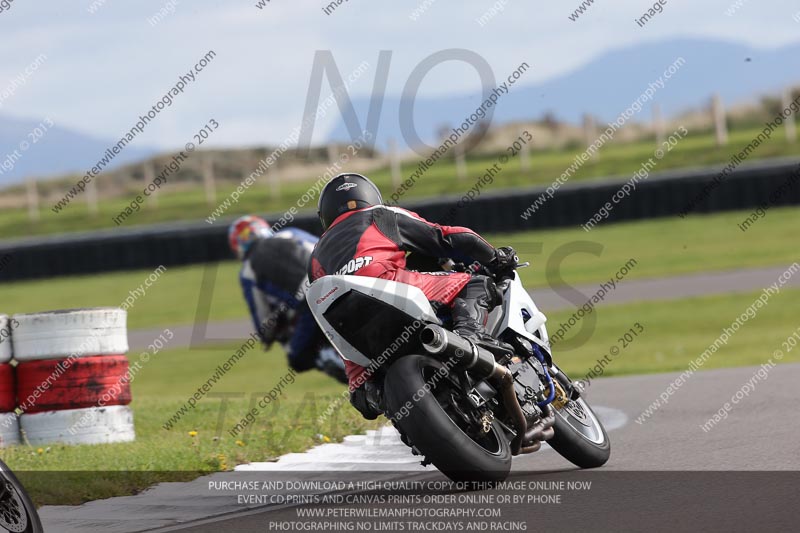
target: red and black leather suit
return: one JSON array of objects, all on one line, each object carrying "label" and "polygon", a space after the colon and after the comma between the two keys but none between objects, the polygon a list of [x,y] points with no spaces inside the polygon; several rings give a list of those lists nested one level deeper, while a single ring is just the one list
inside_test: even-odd
[{"label": "red and black leather suit", "polygon": [[[435,307],[451,306],[472,279],[468,273],[446,272],[426,273],[406,270],[406,252],[414,252],[436,258],[445,257],[467,257],[487,265],[496,258],[495,248],[473,231],[465,227],[442,226],[429,222],[411,211],[381,205],[347,212],[338,217],[321,237],[312,254],[309,275],[311,282],[326,275],[343,274],[373,277],[405,283],[420,288]],[[363,383],[365,368],[349,361],[344,361],[351,392]]]}]

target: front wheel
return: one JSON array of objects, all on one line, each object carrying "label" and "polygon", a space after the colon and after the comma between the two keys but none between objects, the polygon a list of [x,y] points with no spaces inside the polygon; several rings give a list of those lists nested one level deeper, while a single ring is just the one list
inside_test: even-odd
[{"label": "front wheel", "polygon": [[398,360],[389,368],[384,381],[384,391],[387,415],[415,448],[442,472],[454,481],[503,481],[509,474],[511,463],[510,444],[499,424],[491,419],[488,413],[479,413],[470,406],[464,392],[448,378],[447,370],[442,363],[430,357],[418,355],[409,355]]},{"label": "front wheel", "polygon": [[0,531],[31,533],[42,533],[43,529],[35,506],[22,485],[6,465],[0,460]]},{"label": "front wheel", "polygon": [[559,408],[554,408],[555,413],[554,436],[547,443],[566,459],[581,468],[595,468],[603,465],[609,460],[611,447],[607,433],[596,415],[582,397],[575,400],[570,400],[563,406]]}]

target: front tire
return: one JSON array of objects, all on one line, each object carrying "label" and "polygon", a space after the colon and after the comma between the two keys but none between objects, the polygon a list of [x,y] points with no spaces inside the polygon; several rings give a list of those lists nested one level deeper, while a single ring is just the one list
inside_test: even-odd
[{"label": "front tire", "polygon": [[588,404],[581,398],[570,401],[560,409],[555,409],[555,422],[554,427],[555,435],[547,442],[553,449],[566,459],[581,468],[595,468],[604,465],[609,459],[611,450],[610,441],[604,427]]},{"label": "front tire", "polygon": [[412,445],[443,473],[454,481],[502,481],[508,476],[512,458],[508,439],[497,422],[493,422],[489,431],[479,439],[467,435],[464,420],[451,414],[454,407],[447,402],[463,392],[453,386],[446,376],[444,365],[433,358],[417,355],[409,355],[400,359],[389,368],[384,383],[384,391],[387,416],[410,441]]}]

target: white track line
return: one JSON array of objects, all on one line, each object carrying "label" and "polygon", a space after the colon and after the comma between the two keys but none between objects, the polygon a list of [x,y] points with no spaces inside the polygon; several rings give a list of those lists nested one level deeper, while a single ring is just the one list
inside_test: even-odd
[{"label": "white track line", "polygon": [[[167,531],[185,529],[187,523],[220,520],[224,515],[263,512],[263,506],[244,506],[237,503],[235,491],[208,492],[209,481],[239,479],[243,476],[257,476],[259,472],[297,472],[298,479],[312,479],[319,472],[349,471],[354,472],[386,472],[372,474],[377,477],[386,476],[385,481],[394,479],[393,472],[420,473],[435,471],[435,466],[421,467],[421,458],[412,454],[410,449],[401,442],[399,435],[390,425],[361,435],[347,436],[342,442],[319,445],[303,453],[287,453],[274,462],[262,462],[240,465],[235,468],[237,473],[227,472],[214,474],[183,483],[161,483],[137,495],[90,502],[79,506],[45,506],[39,511],[46,530],[62,533],[130,533],[157,529]],[[621,410],[605,407],[597,407],[593,409],[609,432],[626,425],[628,418]]]},{"label": "white track line", "polygon": [[[399,433],[392,426],[386,426],[378,430],[369,430],[366,435],[347,436],[342,443],[334,443],[319,445],[303,453],[291,453],[283,456],[274,462],[259,462],[240,465],[235,468],[236,471],[407,471],[426,472],[436,467],[421,467],[421,457],[413,455],[410,449],[401,441]],[[592,408],[608,432],[624,426],[628,420],[627,415],[618,409],[601,406]],[[550,448],[545,446],[542,450]]]}]

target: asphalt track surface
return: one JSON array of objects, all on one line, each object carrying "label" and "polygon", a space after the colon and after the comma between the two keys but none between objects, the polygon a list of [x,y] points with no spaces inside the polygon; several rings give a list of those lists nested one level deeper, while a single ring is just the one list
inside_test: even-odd
[{"label": "asphalt track surface", "polygon": [[[663,301],[718,294],[752,292],[760,290],[775,282],[787,267],[775,267],[711,272],[653,279],[623,280],[617,282],[616,287],[608,292],[600,306],[629,303],[639,301]],[[170,342],[170,348],[194,347],[218,343],[242,341],[254,330],[250,320],[241,319],[204,324],[169,326],[175,336]],[[537,289],[530,291],[538,307],[545,313],[565,309],[579,307],[600,289],[600,284],[585,284],[570,288],[568,293],[563,287]],[[129,332],[130,351],[144,350],[156,338],[163,333],[164,327],[154,329],[133,330]],[[783,288],[800,287],[800,276],[793,276]],[[576,290],[586,297],[576,295]],[[246,312],[243,302],[241,311]]]},{"label": "asphalt track surface", "polygon": [[[574,506],[566,495],[563,504],[509,508],[504,520],[528,520],[528,530],[537,529],[535,519],[563,531],[742,531],[748,529],[796,530],[796,486],[792,488],[790,479],[772,471],[797,470],[800,466],[800,433],[795,409],[797,385],[800,381],[800,365],[794,364],[776,368],[751,396],[738,403],[726,419],[706,433],[700,427],[754,375],[758,367],[715,370],[695,374],[666,405],[641,425],[634,420],[675,379],[677,373],[603,379],[592,386],[588,396],[590,403],[620,409],[629,417],[628,423],[611,433],[612,458],[604,468],[576,474],[573,466],[550,449],[514,459],[512,480],[600,479],[595,492],[581,498],[573,496]],[[295,508],[231,517],[203,525],[195,524],[183,530],[199,533],[225,531],[250,532],[268,531],[266,522],[298,520]],[[720,474],[730,470],[763,472],[759,474]],[[682,471],[676,474],[653,474],[652,471]],[[599,493],[605,483],[610,492]],[[426,474],[437,480],[440,473]]]},{"label": "asphalt track surface", "polygon": [[[528,531],[550,528],[562,531],[695,531],[796,530],[796,488],[800,478],[800,431],[796,409],[796,391],[800,376],[800,364],[786,364],[776,367],[730,410],[727,417],[707,432],[700,428],[754,376],[761,367],[718,369],[694,373],[648,420],[638,424],[637,418],[681,373],[605,378],[592,383],[585,397],[606,419],[612,444],[611,460],[601,469],[579,470],[548,448],[514,459],[510,481],[592,481],[592,488],[586,492],[563,491],[560,504],[500,505],[503,522],[525,523]],[[211,493],[204,489],[209,479],[278,479],[280,467],[274,463],[263,463],[264,471],[221,473],[186,484],[164,484],[138,496],[93,502],[77,508],[44,507],[42,517],[56,531],[128,531],[258,532],[279,530],[269,522],[298,522],[297,507],[237,505],[235,493]],[[370,473],[369,452],[362,452],[361,464],[340,464],[346,472],[334,473],[323,468],[308,472],[290,469],[291,479],[321,479],[332,475],[349,480],[392,479],[425,481],[446,479],[436,470],[417,466],[402,472],[385,464],[379,473]],[[169,516],[188,516],[192,506],[200,516],[223,515],[177,524]],[[348,508],[375,508],[365,504],[344,506]],[[473,494],[492,494],[488,489]],[[765,362],[773,354],[765,352]]]}]

